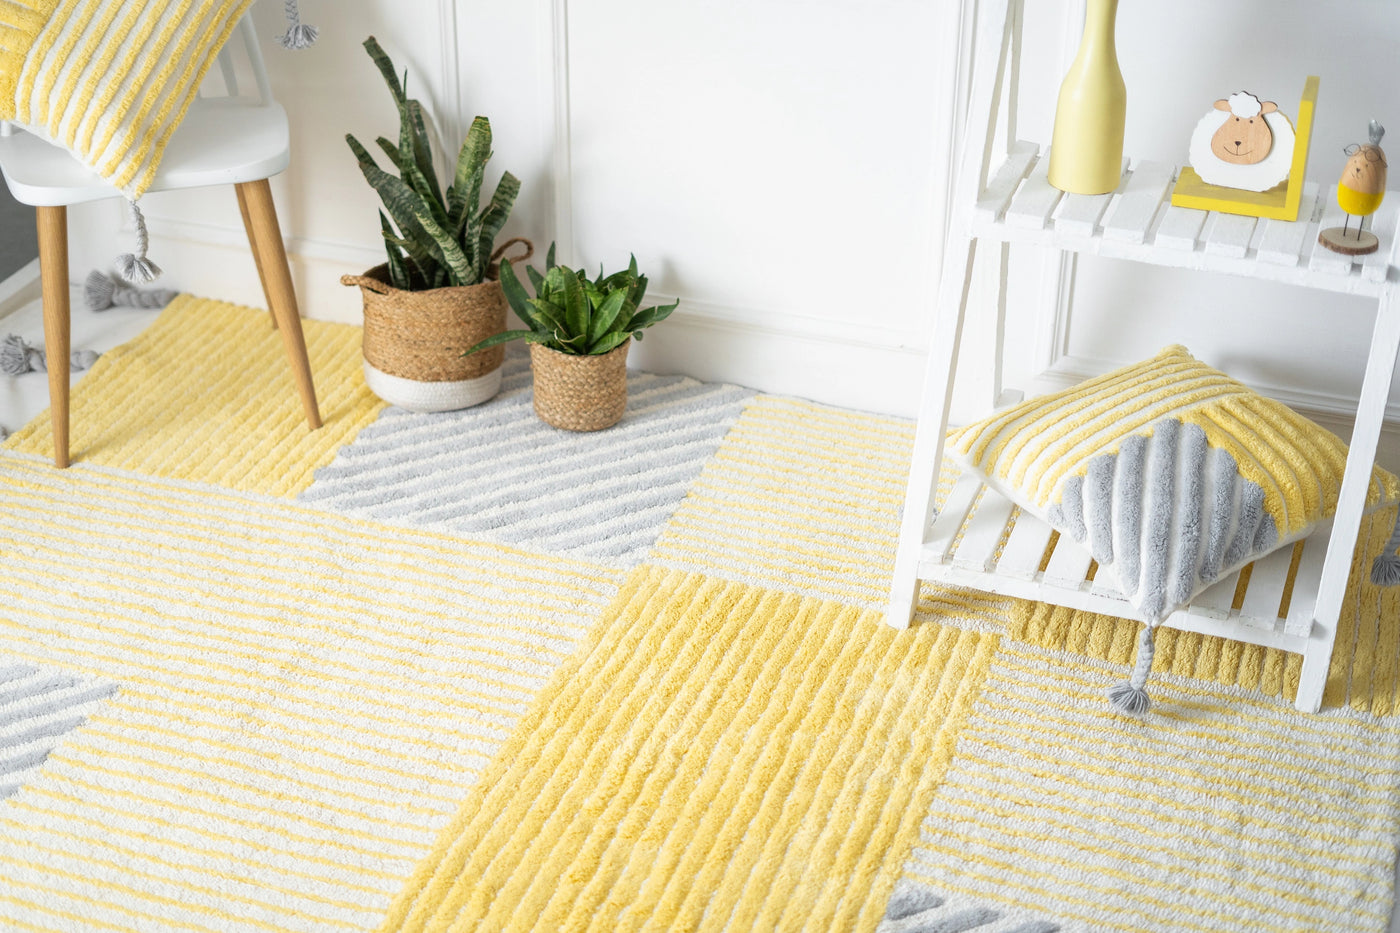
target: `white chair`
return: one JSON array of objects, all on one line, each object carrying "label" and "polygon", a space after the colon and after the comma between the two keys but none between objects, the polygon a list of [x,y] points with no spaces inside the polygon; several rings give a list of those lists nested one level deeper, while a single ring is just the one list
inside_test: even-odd
[{"label": "white chair", "polygon": [[[231,184],[235,187],[246,232],[274,325],[278,327],[311,430],[321,427],[321,422],[296,300],[268,179],[289,165],[289,131],[286,113],[273,99],[253,27],[246,15],[238,26],[257,85],[258,100],[238,96],[235,70],[227,47],[219,58],[229,97],[197,97],[170,142],[149,192]],[[86,167],[64,149],[45,140],[43,131],[15,124],[19,131],[0,135],[0,171],[15,199],[36,208],[55,466],[63,468],[69,463],[68,436],[70,325],[66,206],[124,195],[119,190]]]}]

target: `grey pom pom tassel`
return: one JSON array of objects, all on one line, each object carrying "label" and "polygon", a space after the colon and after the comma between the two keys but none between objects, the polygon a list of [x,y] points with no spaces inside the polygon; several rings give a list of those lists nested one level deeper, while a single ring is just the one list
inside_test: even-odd
[{"label": "grey pom pom tassel", "polygon": [[[17,376],[32,372],[47,372],[47,362],[44,350],[29,344],[17,335],[8,335],[0,343],[0,371],[12,376]],[[90,368],[100,356],[97,352],[90,350],[75,350],[70,353],[70,368],[75,371],[80,371]]]},{"label": "grey pom pom tassel", "polygon": [[1381,554],[1374,559],[1371,571],[1371,583],[1380,586],[1395,586],[1400,585],[1400,552],[1400,511],[1397,511],[1395,526]]},{"label": "grey pom pom tassel", "polygon": [[42,371],[46,368],[42,350],[36,348],[24,341],[21,337],[12,334],[5,337],[0,343],[0,371],[11,376],[18,376],[33,371]]},{"label": "grey pom pom tassel", "polygon": [[141,289],[123,284],[95,269],[90,273],[85,282],[84,291],[86,302],[90,310],[99,312],[118,305],[123,306],[154,309],[166,306],[178,295],[178,291],[167,289]]},{"label": "grey pom pom tassel", "polygon": [[1155,649],[1154,642],[1154,626],[1145,625],[1139,641],[1136,663],[1132,673],[1128,679],[1115,685],[1109,689],[1108,696],[1114,707],[1122,712],[1133,715],[1141,715],[1147,712],[1150,706],[1150,699],[1145,689],[1145,684],[1151,669]]},{"label": "grey pom pom tassel", "polygon": [[300,22],[297,0],[285,0],[285,15],[289,25],[288,31],[276,39],[285,48],[292,50],[299,50],[309,48],[317,39],[319,32],[317,28]]},{"label": "grey pom pom tassel", "polygon": [[1369,121],[1368,130],[1368,139],[1370,144],[1378,146],[1381,142],[1385,133],[1385,128],[1377,121],[1373,119]]},{"label": "grey pom pom tassel", "polygon": [[143,215],[137,203],[133,200],[128,202],[131,208],[137,236],[137,250],[135,254],[128,253],[118,256],[115,262],[118,276],[128,282],[135,284],[152,282],[162,274],[162,270],[153,262],[147,258],[148,240],[148,232]]},{"label": "grey pom pom tassel", "polygon": [[113,299],[117,285],[116,281],[94,269],[86,279],[84,289],[85,300],[90,310],[96,312],[102,311],[112,307],[115,303]]}]

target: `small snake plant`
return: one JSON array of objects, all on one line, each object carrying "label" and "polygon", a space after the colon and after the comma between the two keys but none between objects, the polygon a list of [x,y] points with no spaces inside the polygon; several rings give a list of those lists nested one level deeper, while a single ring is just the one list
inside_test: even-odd
[{"label": "small snake plant", "polygon": [[432,161],[431,147],[421,102],[406,97],[407,74],[401,82],[391,61],[372,35],[363,44],[382,74],[396,102],[401,122],[398,145],[381,136],[375,141],[399,175],[384,171],[354,135],[345,135],[367,181],[378,192],[389,215],[380,210],[381,227],[386,246],[391,286],[410,292],[441,287],[477,285],[487,278],[494,241],[509,215],[520,188],[519,180],[506,171],[487,205],[483,209],[480,199],[485,167],[491,155],[491,127],[486,117],[476,116],[457,157],[454,177],[443,195]]},{"label": "small snake plant", "polygon": [[642,339],[641,331],[667,318],[679,303],[638,309],[648,288],[646,275],[639,275],[634,255],[627,269],[607,275],[600,269],[597,279],[590,281],[585,274],[554,263],[555,249],[551,243],[544,275],[529,266],[525,267],[537,296],[531,299],[508,261],[500,263],[500,284],[511,307],[528,326],[529,330],[510,330],[492,336],[468,350],[468,354],[519,338],[571,355],[600,355],[615,349],[632,336]]}]

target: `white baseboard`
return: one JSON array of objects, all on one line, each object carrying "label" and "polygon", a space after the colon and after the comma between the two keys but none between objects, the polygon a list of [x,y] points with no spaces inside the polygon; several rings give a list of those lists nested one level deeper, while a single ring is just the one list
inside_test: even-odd
[{"label": "white baseboard", "polygon": [[41,287],[39,262],[36,258],[12,274],[0,283],[0,317],[6,316],[41,298],[42,291]]}]

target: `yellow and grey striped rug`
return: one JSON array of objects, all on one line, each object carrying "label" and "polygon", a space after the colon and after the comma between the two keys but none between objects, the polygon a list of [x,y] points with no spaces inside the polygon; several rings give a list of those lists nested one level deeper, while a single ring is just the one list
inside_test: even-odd
[{"label": "yellow and grey striped rug", "polygon": [[[307,435],[266,313],[183,296],[142,337],[104,356],[74,391],[74,468],[49,467],[47,414],[12,436],[0,458],[0,930],[850,930],[1039,933],[1102,930],[1385,930],[1390,912],[1400,806],[1400,597],[1354,581],[1323,713],[1305,717],[1290,706],[1298,666],[1290,656],[1192,635],[1162,638],[1152,713],[1143,721],[1116,716],[1101,698],[1132,653],[1127,624],[968,592],[925,588],[915,625],[900,633],[880,621],[912,431],[908,423],[684,379],[633,374],[630,414],[615,430],[582,437],[542,428],[530,414],[528,368],[512,357],[501,396],[477,409],[428,417],[383,408],[362,386],[355,327],[305,323],[327,426]],[[1383,541],[1391,516],[1378,515],[1366,534]]]}]

